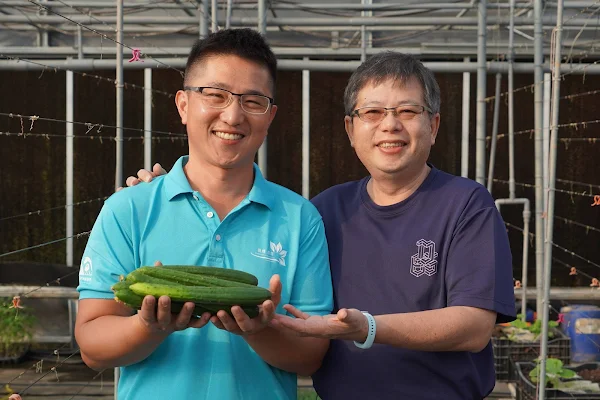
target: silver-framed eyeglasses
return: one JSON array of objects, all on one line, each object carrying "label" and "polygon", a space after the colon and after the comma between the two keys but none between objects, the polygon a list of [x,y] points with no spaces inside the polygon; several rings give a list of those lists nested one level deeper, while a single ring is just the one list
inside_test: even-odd
[{"label": "silver-framed eyeglasses", "polygon": [[227,108],[233,102],[233,96],[238,96],[240,105],[242,110],[250,114],[266,114],[270,107],[274,103],[274,99],[267,96],[255,94],[238,94],[225,89],[212,87],[199,87],[185,86],[184,90],[194,91],[199,93],[204,104],[209,107],[219,109]]},{"label": "silver-framed eyeglasses", "polygon": [[363,107],[356,109],[350,113],[350,117],[356,116],[364,122],[373,123],[379,123],[391,112],[394,117],[399,119],[402,121],[408,121],[414,119],[417,115],[421,115],[426,111],[431,114],[432,110],[426,106],[414,104],[405,104],[395,107]]}]

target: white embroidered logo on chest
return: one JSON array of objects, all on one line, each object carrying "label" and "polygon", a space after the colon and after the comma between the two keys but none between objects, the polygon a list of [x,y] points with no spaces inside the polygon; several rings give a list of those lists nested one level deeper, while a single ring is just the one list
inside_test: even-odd
[{"label": "white embroidered logo on chest", "polygon": [[285,259],[288,251],[284,250],[280,242],[276,244],[274,242],[270,242],[270,250],[262,249],[258,248],[256,252],[251,252],[251,256],[252,255],[258,258],[264,259],[271,262],[276,262],[283,266],[286,266]]},{"label": "white embroidered logo on chest", "polygon": [[435,242],[422,239],[417,241],[418,253],[413,255],[411,258],[411,264],[410,273],[416,277],[419,277],[423,275],[432,276],[437,272],[437,258],[438,254],[435,250]]}]

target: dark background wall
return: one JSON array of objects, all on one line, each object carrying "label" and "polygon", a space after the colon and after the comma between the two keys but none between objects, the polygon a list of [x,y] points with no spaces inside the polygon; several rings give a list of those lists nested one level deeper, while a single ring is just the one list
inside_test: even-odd
[{"label": "dark background wall", "polygon": [[[62,135],[64,137],[0,136],[0,254],[55,240],[65,236],[65,123],[37,120],[30,133]],[[342,95],[349,73],[313,72],[311,76],[311,197],[332,185],[363,177],[367,173],[349,145],[343,126]],[[115,136],[114,128],[95,126],[87,135],[95,139],[75,138],[74,202],[98,199],[74,208],[74,233],[90,231],[102,204],[102,198],[111,194],[114,188],[115,142],[98,136]],[[301,192],[301,72],[279,71],[277,91],[278,112],[268,135],[268,178],[297,192]],[[65,73],[61,71],[37,72],[0,72],[0,113],[11,113],[65,120]],[[442,122],[437,142],[432,151],[431,162],[439,168],[460,175],[460,151],[462,96],[462,74],[438,74],[437,76],[442,92]],[[79,74],[75,74],[75,121],[115,125],[115,89],[112,83]],[[597,171],[600,143],[573,142],[559,145],[557,177],[564,179],[600,185],[600,177]],[[125,91],[124,126],[137,129],[124,131],[124,177],[135,174],[143,165],[143,145],[141,140],[143,124],[143,91],[128,86]],[[556,219],[554,242],[595,263],[600,264],[600,232]],[[556,215],[596,229],[600,228],[600,207],[592,207],[593,198],[558,192],[556,196]],[[560,123],[598,120],[600,113],[599,93],[560,101]],[[172,97],[155,93],[153,101],[153,130],[178,134],[184,134]],[[534,184],[534,150],[533,134],[516,135],[516,182]],[[23,262],[65,263],[65,241],[0,258],[0,262]],[[187,141],[156,134],[163,140],[153,142],[153,159],[169,169],[179,156],[187,153]],[[534,127],[533,90],[528,89],[515,92],[515,132]],[[561,85],[561,95],[582,93],[600,88],[600,76],[566,76]],[[172,70],[154,70],[153,89],[174,93],[182,85],[179,73]],[[553,283],[560,285],[589,285],[589,279],[584,276],[570,277],[566,266],[556,262],[553,267]],[[475,146],[476,80],[471,74],[470,177],[474,177]],[[600,277],[597,267],[555,247],[554,254],[557,259],[580,269],[587,274]],[[508,140],[499,139],[495,177],[508,181]],[[559,137],[600,137],[598,123],[560,129]],[[30,132],[30,120],[0,115],[0,132]],[[522,235],[515,229],[509,228],[514,261],[514,276],[520,280],[521,268]],[[502,209],[505,221],[522,228],[521,207],[506,207]],[[126,70],[124,82],[143,86],[143,72]],[[507,133],[507,109],[505,95],[501,100],[499,133]],[[75,238],[75,264],[79,263],[87,237]],[[496,183],[493,188],[494,198],[508,197],[508,184]],[[534,241],[530,240],[530,283],[535,281]],[[517,185],[516,196],[534,199],[534,189]],[[533,83],[532,75],[516,75],[515,88]],[[590,188],[557,183],[561,190],[590,193]],[[487,136],[492,132],[493,101],[487,105]],[[20,214],[54,207],[58,209],[28,216],[11,218]],[[81,124],[74,127],[74,134],[85,136],[89,126]],[[494,75],[488,77],[488,96],[494,93]],[[114,79],[113,71],[95,71],[96,75]],[[531,228],[534,233],[535,221],[532,213]]]}]

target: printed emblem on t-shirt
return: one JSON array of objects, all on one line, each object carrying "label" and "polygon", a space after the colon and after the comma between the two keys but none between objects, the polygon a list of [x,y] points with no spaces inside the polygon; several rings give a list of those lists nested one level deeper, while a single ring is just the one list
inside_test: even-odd
[{"label": "printed emblem on t-shirt", "polygon": [[432,276],[437,272],[437,258],[438,254],[435,250],[435,243],[432,241],[421,239],[416,242],[418,250],[418,252],[411,257],[411,264],[410,273],[416,277],[419,277],[423,275]]},{"label": "printed emblem on t-shirt", "polygon": [[251,252],[251,255],[266,260],[270,262],[276,262],[283,266],[286,266],[285,260],[286,254],[287,256],[287,251],[283,249],[281,243],[274,244],[271,240],[270,245],[270,250],[258,248],[256,252]]},{"label": "printed emblem on t-shirt", "polygon": [[93,273],[92,262],[91,258],[86,256],[83,259],[80,267],[79,276],[80,281],[91,282]]}]

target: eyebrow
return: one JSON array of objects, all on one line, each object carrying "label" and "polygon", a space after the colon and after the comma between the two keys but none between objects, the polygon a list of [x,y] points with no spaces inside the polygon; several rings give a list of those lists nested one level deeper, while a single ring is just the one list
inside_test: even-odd
[{"label": "eyebrow", "polygon": [[[358,107],[356,108],[369,107],[383,107],[382,102],[374,100],[373,101],[369,101]],[[417,105],[421,104],[417,101],[409,100],[404,100],[398,103],[397,102],[397,106],[406,105]]]},{"label": "eyebrow", "polygon": [[[218,82],[214,81],[202,86],[207,86],[225,89],[232,91],[231,86],[223,82]],[[260,91],[252,89],[239,93],[242,94],[259,95],[269,97],[269,96],[265,94]]]}]

